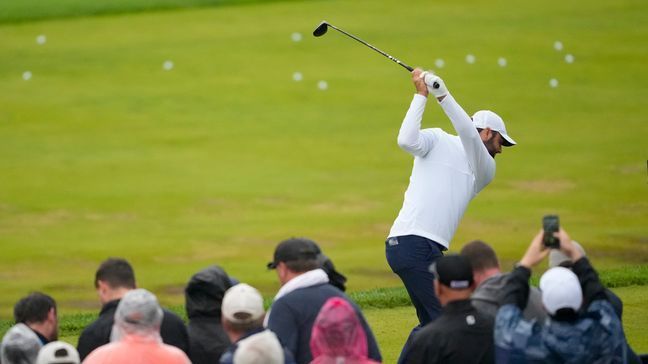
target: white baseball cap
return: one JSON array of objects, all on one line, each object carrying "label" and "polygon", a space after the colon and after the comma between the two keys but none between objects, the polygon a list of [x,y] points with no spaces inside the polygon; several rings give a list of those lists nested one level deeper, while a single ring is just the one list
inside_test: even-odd
[{"label": "white baseball cap", "polygon": [[240,283],[227,290],[222,301],[222,314],[229,322],[236,323],[248,323],[252,321],[260,319],[264,314],[263,298],[257,289],[245,283]]},{"label": "white baseball cap", "polygon": [[43,346],[39,352],[36,364],[80,364],[80,358],[76,349],[71,345],[65,342],[59,341],[54,341]]},{"label": "white baseball cap", "polygon": [[582,289],[578,278],[571,270],[563,267],[555,267],[546,271],[541,277],[539,286],[542,294],[542,302],[545,308],[550,315],[555,315],[558,310],[565,308],[570,308],[577,312],[580,308],[583,301]]},{"label": "white baseball cap", "polygon": [[482,129],[488,128],[499,133],[503,137],[504,141],[503,145],[509,147],[517,144],[507,133],[505,125],[503,120],[500,116],[493,112],[489,110],[480,110],[475,113],[472,117],[473,122],[475,127]]}]

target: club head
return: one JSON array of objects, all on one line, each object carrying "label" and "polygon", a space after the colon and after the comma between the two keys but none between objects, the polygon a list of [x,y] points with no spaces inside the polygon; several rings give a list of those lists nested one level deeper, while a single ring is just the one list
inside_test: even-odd
[{"label": "club head", "polygon": [[325,21],[322,21],[313,32],[313,34],[315,37],[319,37],[323,35],[327,32],[329,24]]}]

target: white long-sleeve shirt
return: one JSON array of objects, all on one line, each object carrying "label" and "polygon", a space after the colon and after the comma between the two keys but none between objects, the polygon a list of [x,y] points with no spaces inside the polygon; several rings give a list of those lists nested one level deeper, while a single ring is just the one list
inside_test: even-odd
[{"label": "white long-sleeve shirt", "polygon": [[416,235],[430,239],[448,248],[458,225],[470,201],[493,179],[495,172],[495,162],[488,152],[470,118],[449,93],[439,104],[451,121],[459,136],[451,135],[438,128],[420,130],[427,97],[415,94],[401,127],[398,137],[398,146],[414,156],[414,162],[409,185],[405,193],[403,206],[390,231],[389,237],[408,235]]}]

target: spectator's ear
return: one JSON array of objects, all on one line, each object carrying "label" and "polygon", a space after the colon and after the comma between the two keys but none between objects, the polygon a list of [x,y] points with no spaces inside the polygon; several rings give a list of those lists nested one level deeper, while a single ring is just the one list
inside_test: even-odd
[{"label": "spectator's ear", "polygon": [[58,339],[58,321],[56,309],[53,306],[48,312],[44,323],[42,327],[43,331],[40,333],[47,337],[49,341],[54,341]]},{"label": "spectator's ear", "polygon": [[434,282],[434,291],[437,298],[437,299],[440,297],[442,289],[441,284],[439,284],[438,279],[435,279]]},{"label": "spectator's ear", "polygon": [[477,286],[476,282],[481,282],[485,280],[486,279],[486,275],[484,271],[481,271],[473,270],[473,283],[476,287]]},{"label": "spectator's ear", "polygon": [[97,293],[101,302],[104,303],[108,302],[110,299],[110,293],[112,290],[108,282],[104,281],[98,280],[96,286]]},{"label": "spectator's ear", "polygon": [[96,288],[98,292],[104,291],[109,287],[107,282],[101,280],[97,280],[96,284]]},{"label": "spectator's ear", "polygon": [[282,285],[288,282],[289,274],[289,269],[286,264],[285,262],[279,262],[277,265],[276,270],[279,280]]},{"label": "spectator's ear", "polygon": [[50,309],[48,312],[48,314],[47,318],[49,321],[56,322],[57,318],[56,308],[51,308]]}]

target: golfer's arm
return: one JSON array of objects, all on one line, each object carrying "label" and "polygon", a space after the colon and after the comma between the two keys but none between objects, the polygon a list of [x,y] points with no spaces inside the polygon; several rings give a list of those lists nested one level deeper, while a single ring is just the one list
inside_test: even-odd
[{"label": "golfer's arm", "polygon": [[432,141],[425,137],[425,135],[421,133],[421,123],[427,100],[425,96],[415,94],[401,126],[397,140],[399,147],[411,154],[422,157],[428,153],[432,146]]},{"label": "golfer's arm", "polygon": [[495,170],[495,164],[493,159],[489,154],[480,136],[471,119],[461,106],[455,100],[451,94],[447,94],[439,103],[450,120],[459,136],[467,156],[470,165],[475,175],[477,187],[477,192],[480,190],[492,180]]}]

